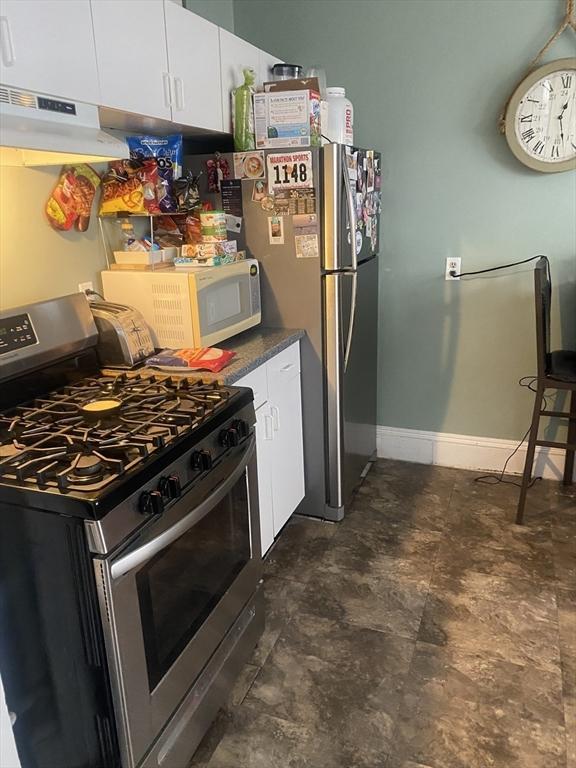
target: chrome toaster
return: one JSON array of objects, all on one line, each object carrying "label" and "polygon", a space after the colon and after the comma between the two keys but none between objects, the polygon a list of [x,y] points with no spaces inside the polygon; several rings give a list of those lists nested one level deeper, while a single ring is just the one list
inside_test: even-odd
[{"label": "chrome toaster", "polygon": [[111,367],[130,368],[141,362],[155,351],[150,332],[145,320],[139,311],[129,306],[109,302],[91,301],[90,305],[99,336],[97,350],[101,365]]}]

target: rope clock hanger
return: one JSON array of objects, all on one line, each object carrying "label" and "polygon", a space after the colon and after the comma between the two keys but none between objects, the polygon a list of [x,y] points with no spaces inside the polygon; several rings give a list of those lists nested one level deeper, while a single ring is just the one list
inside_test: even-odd
[{"label": "rope clock hanger", "polygon": [[529,74],[520,82],[508,101],[499,122],[500,131],[506,136],[509,147],[518,160],[533,170],[548,173],[576,170],[576,57],[558,59],[544,65],[540,65],[542,58],[556,41],[566,30],[576,33],[576,21],[575,0],[566,0],[566,14],[559,27],[531,62]]}]

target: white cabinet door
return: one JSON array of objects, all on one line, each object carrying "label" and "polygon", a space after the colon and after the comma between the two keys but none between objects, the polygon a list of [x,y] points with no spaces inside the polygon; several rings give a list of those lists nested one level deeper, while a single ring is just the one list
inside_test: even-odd
[{"label": "white cabinet door", "polygon": [[262,83],[270,81],[273,79],[272,68],[276,63],[282,63],[282,59],[266,52],[260,49],[259,56],[259,78]]},{"label": "white cabinet door", "polygon": [[222,111],[219,48],[219,31],[217,26],[171,1],[165,0],[166,36],[168,43],[168,60],[173,89],[172,118],[174,122],[222,132]]},{"label": "white cabinet door", "polygon": [[220,27],[221,96],[222,100],[222,122],[224,131],[232,133],[231,91],[244,82],[243,69],[249,67],[255,71],[258,85],[259,81],[260,61],[260,52],[258,48]]},{"label": "white cabinet door", "polygon": [[95,104],[99,104],[99,92],[90,4],[87,0],[1,0],[0,8],[0,82],[5,85],[39,92],[58,97]]},{"label": "white cabinet door", "polygon": [[258,483],[259,509],[262,556],[266,553],[274,541],[274,526],[272,484],[273,437],[272,422],[269,407],[265,404],[256,411],[256,431],[257,453]]},{"label": "white cabinet door", "polygon": [[[102,106],[157,118],[171,119],[171,102],[163,0],[146,0],[140,3],[133,0],[91,0],[95,42]],[[76,3],[68,0],[65,5],[72,6]]]},{"label": "white cabinet door", "polygon": [[305,492],[304,473],[302,420],[301,389],[300,374],[283,377],[281,373],[269,377],[270,412],[272,417],[273,429],[272,492],[273,496],[274,534],[277,535],[303,498]]}]

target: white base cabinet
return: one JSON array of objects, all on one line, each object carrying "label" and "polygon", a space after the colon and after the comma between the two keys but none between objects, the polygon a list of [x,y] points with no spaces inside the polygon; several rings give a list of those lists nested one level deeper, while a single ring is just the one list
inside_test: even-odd
[{"label": "white base cabinet", "polygon": [[253,389],[256,414],[256,432],[262,553],[265,554],[284,525],[302,500],[305,495],[299,342],[298,341],[234,384],[238,386],[246,386]]}]

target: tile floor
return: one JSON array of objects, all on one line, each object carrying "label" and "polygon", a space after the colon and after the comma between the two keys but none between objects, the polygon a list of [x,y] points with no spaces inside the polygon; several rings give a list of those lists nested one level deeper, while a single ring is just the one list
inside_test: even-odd
[{"label": "tile floor", "polygon": [[524,528],[512,524],[518,489],[510,485],[485,486],[474,483],[472,472],[380,460],[366,479],[345,522],[336,525],[295,517],[281,534],[265,563],[266,630],[229,701],[204,739],[192,764],[194,768],[576,768],[576,491],[551,482],[539,482],[530,492]]}]

